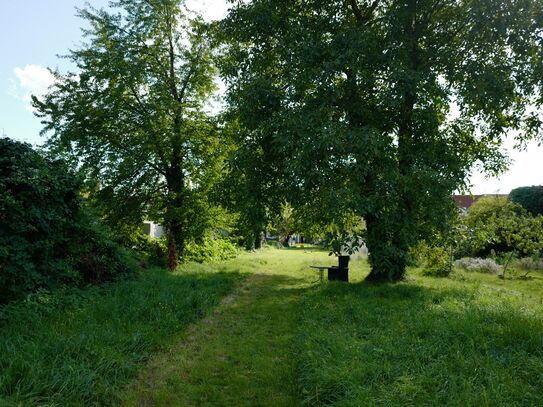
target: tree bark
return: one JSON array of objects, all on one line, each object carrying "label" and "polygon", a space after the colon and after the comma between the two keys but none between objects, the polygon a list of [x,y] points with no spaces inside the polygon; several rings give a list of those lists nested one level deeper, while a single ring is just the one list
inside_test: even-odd
[{"label": "tree bark", "polygon": [[179,150],[174,150],[170,167],[167,172],[167,178],[168,192],[166,214],[165,221],[168,232],[168,259],[169,269],[172,270],[177,266],[178,259],[184,257],[185,243],[184,189],[184,176],[181,164],[181,156]]},{"label": "tree bark", "polygon": [[408,246],[399,238],[403,235],[393,227],[393,223],[383,219],[370,215],[366,217],[367,236],[366,243],[369,253],[369,260],[371,267],[371,271],[365,280],[373,282],[395,282],[404,280],[407,263],[407,256]]},{"label": "tree bark", "polygon": [[254,232],[254,240],[255,238],[254,244],[255,250],[261,249],[262,245],[262,241],[261,237],[262,231],[258,230]]}]

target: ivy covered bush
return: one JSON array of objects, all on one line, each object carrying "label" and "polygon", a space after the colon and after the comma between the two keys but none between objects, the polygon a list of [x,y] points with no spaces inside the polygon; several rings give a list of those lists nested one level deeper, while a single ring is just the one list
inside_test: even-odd
[{"label": "ivy covered bush", "polygon": [[86,207],[80,193],[81,182],[64,161],[50,158],[32,149],[30,145],[0,137],[0,303],[4,303],[43,288],[53,288],[66,285],[77,285],[94,284],[110,280],[134,271],[134,264],[128,254],[112,240],[110,231]]}]

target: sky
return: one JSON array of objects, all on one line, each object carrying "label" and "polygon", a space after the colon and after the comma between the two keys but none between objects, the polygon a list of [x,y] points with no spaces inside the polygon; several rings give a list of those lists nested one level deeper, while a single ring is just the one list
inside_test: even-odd
[{"label": "sky", "polygon": [[[85,0],[0,0],[0,134],[34,144],[41,144],[44,140],[39,134],[42,127],[39,118],[35,117],[30,106],[30,94],[40,95],[44,93],[52,82],[52,76],[46,68],[60,69],[61,73],[71,68],[70,62],[58,56],[66,54],[70,48],[75,48],[82,40],[80,28],[84,22],[76,16],[76,7],[82,8],[85,4]],[[472,185],[471,192],[477,194],[509,193],[511,189],[521,186],[543,185],[543,146],[538,147],[536,143],[530,143],[526,151],[513,150],[514,141],[510,139],[505,142],[504,147],[513,162],[508,171],[497,178],[488,179],[476,170],[470,180]],[[202,13],[207,20],[219,19],[226,13],[227,7],[225,0],[188,0],[189,7]],[[98,8],[106,6],[109,0],[89,0],[92,6]]]}]

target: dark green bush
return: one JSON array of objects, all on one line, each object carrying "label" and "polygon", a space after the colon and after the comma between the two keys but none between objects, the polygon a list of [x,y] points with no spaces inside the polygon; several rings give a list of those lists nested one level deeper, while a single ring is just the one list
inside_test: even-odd
[{"label": "dark green bush", "polygon": [[516,188],[511,191],[510,196],[511,201],[520,205],[530,212],[533,216],[539,215],[543,215],[543,186],[542,185],[538,186],[529,186]]},{"label": "dark green bush", "polygon": [[79,285],[102,282],[130,272],[133,268],[130,258],[112,239],[109,232],[85,205],[80,194],[81,182],[65,162],[50,158],[32,149],[30,145],[0,137],[0,302],[6,302],[41,288],[51,288],[67,285]]}]

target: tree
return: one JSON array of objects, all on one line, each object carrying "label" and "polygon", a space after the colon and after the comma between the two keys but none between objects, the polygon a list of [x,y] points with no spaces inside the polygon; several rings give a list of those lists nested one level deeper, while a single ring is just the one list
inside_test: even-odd
[{"label": "tree", "polygon": [[[266,124],[272,120],[275,131],[266,133],[285,157],[286,179],[290,183],[288,200],[296,207],[304,204],[318,209],[323,219],[351,211],[366,220],[366,238],[372,269],[368,279],[397,281],[405,275],[408,248],[439,230],[447,230],[453,208],[451,192],[467,187],[467,177],[476,162],[491,174],[503,170],[506,160],[498,149],[508,129],[523,129],[522,138],[538,137],[541,126],[540,118],[530,113],[529,104],[541,106],[541,40],[541,3],[533,0],[403,0],[399,1],[319,0],[278,2],[270,0],[235,3],[222,27],[230,63],[222,72],[228,87],[230,105],[241,112],[253,112],[264,106],[268,109]],[[454,115],[453,106],[460,112]]]},{"label": "tree", "polygon": [[525,187],[521,187],[514,189],[510,192],[510,199],[514,202],[520,205],[526,209],[533,215],[543,215],[543,186],[533,186],[529,187],[527,186]]},{"label": "tree", "polygon": [[225,204],[232,212],[239,213],[240,217],[239,221],[240,231],[244,239],[244,245],[248,250],[261,248],[262,236],[266,231],[266,227],[275,215],[280,212],[282,194],[279,188],[278,161],[266,146],[264,133],[258,130],[250,131],[236,124],[238,120],[231,120],[229,133],[231,134],[233,147],[229,154],[227,168],[228,174],[225,178],[223,186]]},{"label": "tree", "polygon": [[543,216],[532,217],[528,211],[518,204],[505,197],[483,197],[471,206],[468,213],[463,222],[468,231],[466,242],[470,254],[474,256],[487,256],[493,251],[497,253],[518,253],[529,256],[536,255],[543,249]]},{"label": "tree", "polygon": [[47,144],[55,151],[75,156],[88,178],[95,181],[90,195],[104,211],[107,219],[113,223],[124,222],[139,223],[144,215],[164,223],[168,231],[170,268],[175,268],[178,256],[183,256],[186,239],[200,235],[210,221],[207,215],[210,204],[206,195],[220,173],[222,148],[214,121],[206,112],[206,104],[215,88],[212,50],[205,34],[204,23],[198,18],[190,18],[182,0],[117,0],[110,5],[117,11],[98,10],[90,8],[79,11],[79,15],[90,23],[90,29],[83,30],[88,42],[78,49],[71,51],[68,57],[77,67],[77,71],[62,75],[56,71],[56,83],[43,100],[33,99],[36,108],[45,125],[44,134],[52,134]]}]

